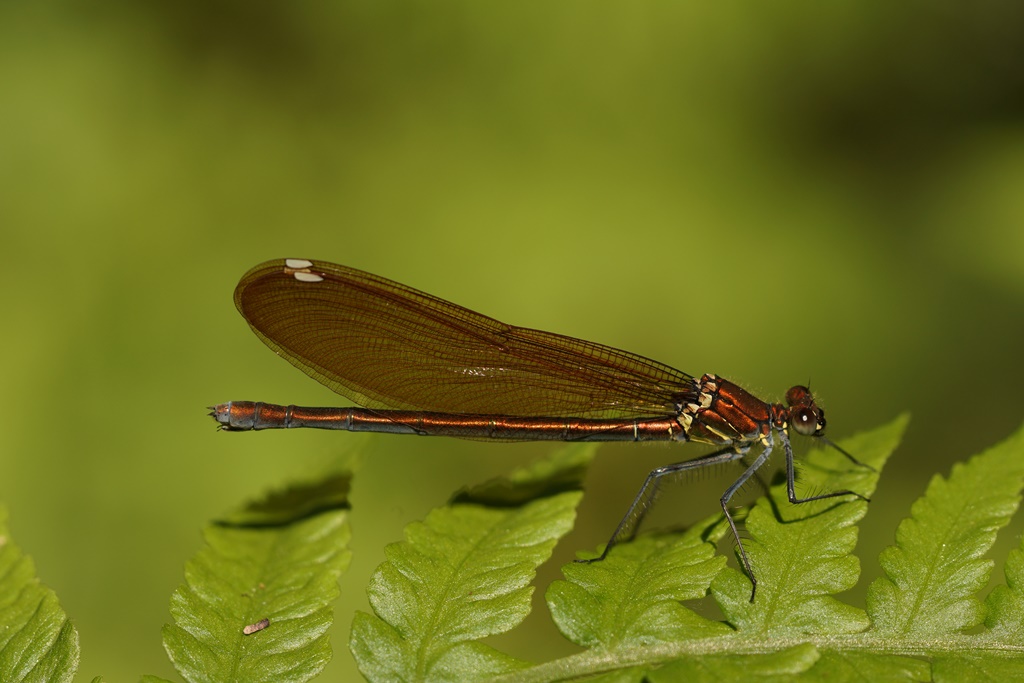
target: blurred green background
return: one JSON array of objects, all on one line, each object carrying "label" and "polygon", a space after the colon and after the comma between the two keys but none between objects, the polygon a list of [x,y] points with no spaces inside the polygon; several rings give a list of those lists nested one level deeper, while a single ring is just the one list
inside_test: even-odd
[{"label": "blurred green background", "polygon": [[[361,443],[364,462],[353,490],[354,561],[343,582],[328,680],[355,680],[346,637],[354,609],[368,609],[363,588],[389,542],[460,486],[525,463],[549,447],[316,433],[223,434],[205,415],[207,404],[244,399],[315,405],[344,403],[265,349],[234,309],[230,296],[241,273],[269,257],[319,258],[373,271],[511,322],[604,342],[654,357],[694,374],[715,371],[770,399],[809,379],[828,409],[830,434],[836,439],[912,411],[911,428],[871,504],[859,547],[867,580],[878,574],[875,558],[932,474],[1006,436],[1024,416],[1024,5],[1003,2],[675,3],[291,2],[0,3],[0,277],[4,313],[0,337],[0,500],[10,507],[12,530],[81,631],[81,676],[133,681],[141,672],[173,676],[159,636],[185,561],[200,547],[203,522],[270,486],[308,474]],[[698,448],[615,446],[601,449],[577,527],[539,578],[542,589],[574,551],[603,542],[649,468],[699,454]],[[693,521],[711,512],[732,471],[670,490],[654,524]],[[569,652],[542,614],[495,645],[538,661]],[[1019,523],[1002,538],[1000,554],[1013,544]]]}]

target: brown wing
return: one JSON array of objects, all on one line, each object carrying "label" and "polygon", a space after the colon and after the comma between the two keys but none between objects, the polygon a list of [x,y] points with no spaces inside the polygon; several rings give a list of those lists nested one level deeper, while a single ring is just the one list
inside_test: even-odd
[{"label": "brown wing", "polygon": [[674,412],[676,404],[694,400],[693,377],[654,360],[606,346],[538,330],[514,327],[414,289],[362,271],[325,262],[289,259],[266,262],[246,273],[235,290],[235,304],[259,337],[282,357],[334,391],[365,407],[449,412],[530,416],[649,417]]}]

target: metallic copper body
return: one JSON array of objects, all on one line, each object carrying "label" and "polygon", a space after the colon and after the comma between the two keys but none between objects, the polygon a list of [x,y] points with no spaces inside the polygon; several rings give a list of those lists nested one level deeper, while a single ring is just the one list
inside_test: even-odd
[{"label": "metallic copper body", "polygon": [[686,440],[685,433],[676,419],[636,420],[627,423],[620,420],[578,419],[483,415],[465,415],[419,411],[374,410],[358,408],[315,408],[248,402],[231,402],[214,408],[224,414],[215,416],[227,430],[236,431],[303,427],[352,431],[361,431],[515,441],[549,440],[560,441],[645,441]]}]

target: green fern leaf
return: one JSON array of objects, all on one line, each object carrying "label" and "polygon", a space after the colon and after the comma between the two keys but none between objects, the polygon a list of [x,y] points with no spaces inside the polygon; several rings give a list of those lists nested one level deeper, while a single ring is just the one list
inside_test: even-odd
[{"label": "green fern leaf", "polygon": [[37,682],[42,683],[71,681],[77,668],[79,659],[79,646],[78,633],[61,608],[54,593],[40,583],[36,576],[33,562],[12,542],[7,525],[7,511],[0,506],[0,681],[7,683]]},{"label": "green fern leaf", "polygon": [[616,547],[605,560],[596,563],[567,565],[562,569],[567,580],[554,582],[547,591],[546,599],[553,618],[564,635],[578,645],[609,649],[720,635],[732,631],[726,625],[700,617],[682,605],[680,601],[703,598],[712,580],[725,565],[725,557],[715,556],[715,546],[704,538],[708,529],[721,522],[717,516],[679,536],[644,536],[631,543]]},{"label": "green fern leaf", "polygon": [[987,610],[975,594],[987,584],[994,562],[983,557],[994,542],[997,530],[1006,525],[1019,504],[1024,472],[1024,433],[1024,429],[1010,439],[963,464],[955,465],[948,479],[935,475],[924,496],[913,505],[910,518],[903,521],[897,529],[895,546],[888,547],[879,557],[885,574],[870,586],[867,602],[875,633],[885,636],[924,637],[963,632],[982,623]]},{"label": "green fern leaf", "polygon": [[[571,528],[581,493],[567,490],[524,502],[518,491],[524,489],[534,493],[548,491],[548,483],[566,479],[566,472],[579,470],[579,463],[592,458],[593,446],[577,446],[564,449],[553,462],[544,462],[458,496],[453,504],[432,511],[423,522],[411,524],[405,531],[406,541],[387,547],[387,560],[375,573],[368,591],[375,615],[358,613],[353,623],[350,647],[362,672],[371,681],[424,681],[477,680],[526,666],[521,662],[477,641],[481,638],[506,631],[520,623],[528,615],[533,588],[530,583],[538,566],[548,558],[556,541]],[[500,491],[502,503],[467,502],[492,499]]]},{"label": "green fern leaf", "polygon": [[[328,630],[333,620],[332,604],[338,594],[337,580],[350,561],[347,510],[336,505],[340,491],[321,482],[308,486],[298,486],[252,505],[226,523],[210,525],[204,534],[207,545],[186,566],[186,583],[173,594],[170,608],[176,624],[164,626],[164,647],[181,675],[190,682],[307,681],[320,672],[331,656]],[[347,490],[347,480],[332,480],[335,484]],[[286,515],[289,500],[294,516]],[[335,504],[315,504],[313,499]]]},{"label": "green fern leaf", "polygon": [[[770,504],[763,500],[753,507],[745,522],[750,539],[744,543],[759,581],[757,601],[750,603],[750,580],[737,570],[727,569],[711,587],[729,622],[738,630],[779,635],[819,633],[856,633],[868,627],[868,619],[864,612],[839,601],[831,596],[855,585],[860,574],[859,560],[852,554],[857,538],[856,523],[866,515],[868,504],[852,496],[794,504],[788,501],[785,482],[770,489]],[[826,491],[850,490],[870,497],[876,486],[881,468],[898,443],[908,421],[905,415],[886,427],[843,442],[844,448],[875,469],[855,466],[833,449],[817,449],[808,454],[799,472],[797,495]]]}]

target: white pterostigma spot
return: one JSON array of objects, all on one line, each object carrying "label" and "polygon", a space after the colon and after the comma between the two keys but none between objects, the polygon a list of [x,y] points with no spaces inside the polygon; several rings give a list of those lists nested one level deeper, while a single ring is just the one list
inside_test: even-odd
[{"label": "white pterostigma spot", "polygon": [[301,269],[313,267],[313,263],[311,261],[303,259],[285,259],[285,267],[292,269]]},{"label": "white pterostigma spot", "polygon": [[298,271],[292,274],[295,279],[301,282],[307,282],[314,283],[324,281],[323,277],[317,274],[303,271]]}]

